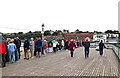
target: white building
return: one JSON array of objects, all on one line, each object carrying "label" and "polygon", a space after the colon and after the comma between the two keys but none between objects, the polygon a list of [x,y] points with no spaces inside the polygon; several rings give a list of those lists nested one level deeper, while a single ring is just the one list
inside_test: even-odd
[{"label": "white building", "polygon": [[119,36],[119,34],[114,34],[111,33],[107,34],[108,39],[109,38],[113,38],[111,37],[115,38],[118,38]]},{"label": "white building", "polygon": [[94,33],[93,37],[93,41],[100,42],[102,39],[104,43],[105,42],[107,41],[107,35],[104,33],[99,34],[95,33]]}]

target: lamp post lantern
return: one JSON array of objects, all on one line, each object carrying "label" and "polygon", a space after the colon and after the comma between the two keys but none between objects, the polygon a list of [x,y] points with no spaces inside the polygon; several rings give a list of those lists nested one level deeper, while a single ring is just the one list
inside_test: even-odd
[{"label": "lamp post lantern", "polygon": [[43,23],[42,25],[42,39],[44,39],[44,27],[45,27]]}]

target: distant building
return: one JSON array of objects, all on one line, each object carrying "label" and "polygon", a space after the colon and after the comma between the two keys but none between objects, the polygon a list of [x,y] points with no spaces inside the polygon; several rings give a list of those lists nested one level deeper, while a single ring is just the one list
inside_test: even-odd
[{"label": "distant building", "polygon": [[41,31],[34,31],[36,32],[32,32],[35,33],[41,33]]},{"label": "distant building", "polygon": [[76,40],[82,40],[82,41],[86,39],[87,38],[89,38],[90,41],[94,40],[93,39],[93,33],[87,33],[89,34],[84,33],[83,35],[83,33],[79,34],[70,34],[66,33],[65,35],[64,33],[64,39],[69,40],[73,39]]},{"label": "distant building", "polygon": [[63,37],[61,36],[44,36],[44,39],[48,40],[59,39],[63,39]]},{"label": "distant building", "polygon": [[95,33],[94,33],[93,37],[93,41],[98,42],[100,42],[102,39],[104,43],[105,42],[107,41],[107,35],[104,33],[99,34]]}]

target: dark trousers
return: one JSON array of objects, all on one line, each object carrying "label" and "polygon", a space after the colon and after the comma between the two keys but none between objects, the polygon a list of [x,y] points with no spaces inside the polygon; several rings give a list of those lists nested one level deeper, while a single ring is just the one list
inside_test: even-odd
[{"label": "dark trousers", "polygon": [[4,67],[6,66],[6,62],[5,53],[4,54],[0,54],[0,58],[1,66]]},{"label": "dark trousers", "polygon": [[59,45],[59,50],[61,50],[61,45]]},{"label": "dark trousers", "polygon": [[42,54],[44,54],[43,50],[43,46],[41,50]]},{"label": "dark trousers", "polygon": [[9,62],[9,53],[8,51],[5,55],[5,58],[6,62]]},{"label": "dark trousers", "polygon": [[85,48],[85,58],[89,56],[89,48]]},{"label": "dark trousers", "polygon": [[34,56],[36,56],[37,49],[35,45]]},{"label": "dark trousers", "polygon": [[73,57],[73,52],[75,51],[70,51],[71,53],[71,57]]},{"label": "dark trousers", "polygon": [[103,55],[103,50],[100,50],[100,55]]},{"label": "dark trousers", "polygon": [[67,48],[69,51],[69,46],[67,44],[65,47],[65,51]]},{"label": "dark trousers", "polygon": [[53,51],[56,52],[56,47],[53,47]]}]

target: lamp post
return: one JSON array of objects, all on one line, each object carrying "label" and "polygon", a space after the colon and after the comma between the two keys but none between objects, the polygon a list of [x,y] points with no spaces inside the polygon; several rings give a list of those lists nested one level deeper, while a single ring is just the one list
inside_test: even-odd
[{"label": "lamp post", "polygon": [[43,23],[42,25],[42,39],[44,39],[44,27],[45,27]]}]

